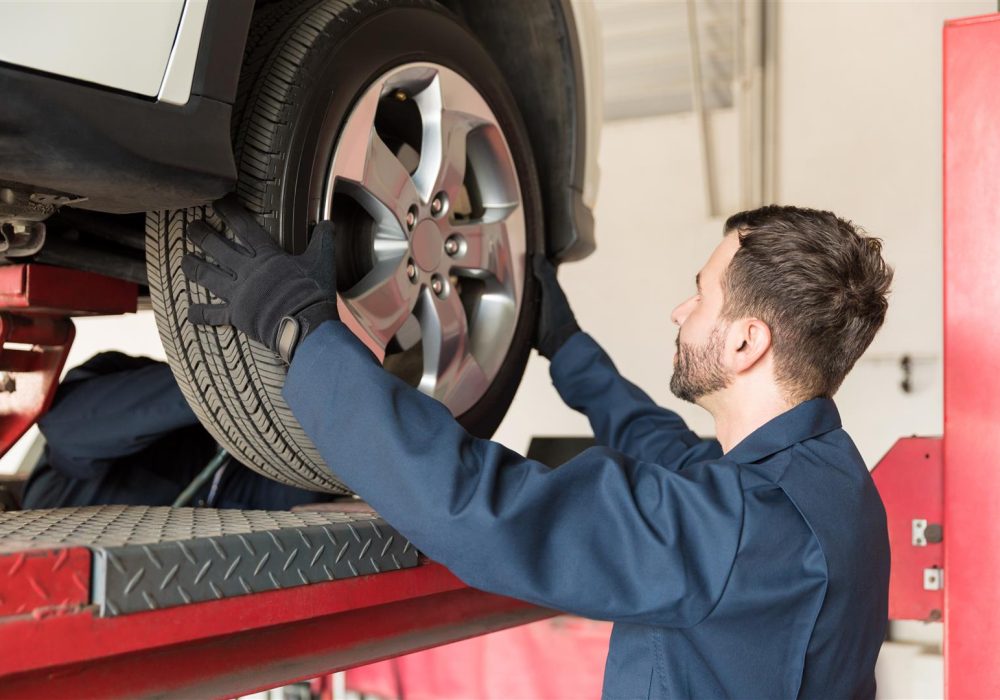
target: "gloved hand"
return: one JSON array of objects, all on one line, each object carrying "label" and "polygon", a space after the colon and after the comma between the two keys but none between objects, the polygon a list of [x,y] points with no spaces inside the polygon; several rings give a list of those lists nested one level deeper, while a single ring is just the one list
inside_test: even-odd
[{"label": "gloved hand", "polygon": [[289,255],[277,244],[232,194],[214,203],[213,208],[235,235],[241,246],[235,245],[202,221],[192,223],[187,236],[215,261],[211,262],[190,253],[182,260],[182,270],[189,279],[209,290],[226,303],[220,304],[191,304],[188,319],[194,324],[230,325],[277,352],[286,362],[290,362],[296,346],[311,331],[328,319],[338,319],[332,222],[322,222],[316,226],[306,252],[298,256]]},{"label": "gloved hand", "polygon": [[539,318],[535,344],[540,354],[550,360],[573,334],[580,330],[565,294],[556,277],[556,269],[544,255],[536,255],[533,259],[534,274],[539,283],[541,300]]}]

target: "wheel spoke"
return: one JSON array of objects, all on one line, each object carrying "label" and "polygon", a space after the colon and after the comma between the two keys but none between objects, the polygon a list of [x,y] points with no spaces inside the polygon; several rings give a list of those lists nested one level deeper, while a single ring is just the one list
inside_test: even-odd
[{"label": "wheel spoke", "polygon": [[445,191],[452,199],[457,198],[463,184],[466,172],[467,140],[472,127],[470,120],[463,114],[451,111],[444,111],[441,116],[441,147],[442,155],[436,177],[431,187],[431,192]]},{"label": "wheel spoke", "polygon": [[378,92],[372,92],[362,99],[352,113],[339,140],[337,159],[335,166],[339,181],[350,184],[349,191],[379,223],[385,223],[385,213],[391,214],[397,226],[403,227],[407,210],[417,199],[417,193],[414,183],[405,167],[374,130],[374,118],[378,102]]},{"label": "wheel spoke", "polygon": [[483,368],[472,354],[467,354],[460,364],[443,399],[447,404],[457,415],[471,408],[485,393],[489,387],[489,380]]},{"label": "wheel spoke", "polygon": [[405,259],[397,258],[380,262],[356,285],[343,295],[344,301],[364,331],[370,335],[384,349],[412,312],[418,296],[418,287],[410,282],[406,274]]},{"label": "wheel spoke", "polygon": [[486,389],[488,382],[485,374],[469,350],[470,341],[465,313],[460,297],[454,290],[443,300],[425,289],[416,308],[415,313],[420,322],[423,347],[424,369],[419,386],[420,390],[444,402],[457,414],[468,408]]},{"label": "wheel spoke", "polygon": [[467,320],[458,294],[453,291],[446,299],[440,299],[428,290],[424,290],[415,311],[421,327],[423,345],[424,371],[420,384],[420,390],[440,398],[447,386],[449,379],[454,373],[461,358],[467,354],[468,333]]},{"label": "wheel spoke", "polygon": [[454,226],[454,232],[464,243],[457,254],[453,256],[452,267],[454,272],[476,277],[492,276],[504,285],[511,275],[511,261],[506,221],[493,222],[478,222]]},{"label": "wheel spoke", "polygon": [[412,176],[418,191],[426,202],[437,192],[443,190],[451,197],[456,198],[465,178],[468,135],[471,131],[482,124],[492,123],[493,119],[488,107],[479,95],[466,84],[455,80],[451,74],[439,73],[426,88],[414,97],[420,111],[423,127],[420,163]]}]

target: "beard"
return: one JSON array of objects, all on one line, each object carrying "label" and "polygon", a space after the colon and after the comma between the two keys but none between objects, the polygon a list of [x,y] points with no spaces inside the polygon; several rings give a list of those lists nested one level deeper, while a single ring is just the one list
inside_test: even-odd
[{"label": "beard", "polygon": [[724,342],[722,328],[716,327],[712,332],[707,343],[702,346],[696,346],[688,343],[680,344],[679,333],[676,341],[677,353],[674,362],[674,371],[669,386],[673,394],[682,400],[695,403],[698,399],[727,387],[731,379],[722,366],[722,357]]}]

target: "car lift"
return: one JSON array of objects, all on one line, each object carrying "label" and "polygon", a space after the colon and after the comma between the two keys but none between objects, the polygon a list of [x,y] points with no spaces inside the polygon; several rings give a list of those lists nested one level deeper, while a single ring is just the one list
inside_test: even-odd
[{"label": "car lift", "polygon": [[[362,504],[352,503],[335,510],[283,512],[111,506],[0,513],[0,698],[53,697],[231,696],[260,690],[548,617],[555,612],[467,587],[440,565],[426,560],[395,530]],[[0,454],[4,453],[48,407],[73,338],[72,316],[135,312],[138,288],[133,284],[84,272],[27,264],[0,266]]]},{"label": "car lift", "polygon": [[[468,588],[439,565],[422,558],[391,527],[370,511],[291,513],[118,507],[0,513],[0,697],[51,696],[234,696],[547,617],[553,612]],[[1000,697],[1000,607],[995,589],[1000,574],[1000,441],[989,437],[1000,429],[1000,274],[1000,72],[1000,18],[1000,14],[947,22],[944,32],[944,280],[944,437],[901,439],[872,472],[886,507],[893,560],[890,588],[890,618],[944,622],[945,679],[948,698]],[[0,267],[0,455],[47,407],[74,333],[68,316],[135,311],[135,286],[85,273],[28,265]]]}]

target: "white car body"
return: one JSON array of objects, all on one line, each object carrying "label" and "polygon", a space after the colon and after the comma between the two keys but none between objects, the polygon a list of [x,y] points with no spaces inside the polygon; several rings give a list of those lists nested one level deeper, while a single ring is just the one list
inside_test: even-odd
[{"label": "white car body", "polygon": [[[26,0],[0,4],[0,24],[3,28],[0,44],[0,61],[34,70],[143,96],[168,104],[183,105],[188,102],[209,0],[127,0],[107,1],[85,0]],[[586,159],[582,198],[587,207],[594,208],[599,180],[598,156],[602,119],[602,72],[599,21],[591,0],[572,0],[571,5],[583,67],[586,114]],[[39,28],[44,28],[45,41],[39,41]]]}]

